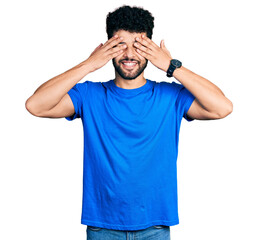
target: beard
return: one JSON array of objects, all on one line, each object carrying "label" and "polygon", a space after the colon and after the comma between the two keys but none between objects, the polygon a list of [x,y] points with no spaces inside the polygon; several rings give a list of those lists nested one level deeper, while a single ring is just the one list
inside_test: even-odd
[{"label": "beard", "polygon": [[[130,59],[128,58],[119,60],[117,63],[114,58],[112,59],[113,65],[116,71],[123,79],[127,80],[131,80],[135,79],[140,75],[141,75],[144,70],[147,66],[148,61],[147,58],[144,62],[142,61],[138,61],[134,59]],[[137,63],[136,67],[135,68],[131,70],[125,69],[125,70],[121,67],[120,66],[124,60],[127,61],[136,61]]]}]

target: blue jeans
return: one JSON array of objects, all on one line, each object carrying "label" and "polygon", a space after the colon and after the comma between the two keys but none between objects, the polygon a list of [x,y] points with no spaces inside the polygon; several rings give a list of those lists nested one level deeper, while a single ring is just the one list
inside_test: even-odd
[{"label": "blue jeans", "polygon": [[97,227],[91,226],[87,226],[87,240],[170,240],[170,227],[168,226],[160,225],[156,225],[145,229],[133,231],[121,230],[116,230]]}]

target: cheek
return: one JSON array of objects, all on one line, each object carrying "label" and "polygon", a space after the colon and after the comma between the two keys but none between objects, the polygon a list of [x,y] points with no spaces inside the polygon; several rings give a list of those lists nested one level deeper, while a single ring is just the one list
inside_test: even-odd
[{"label": "cheek", "polygon": [[136,50],[135,48],[134,51],[137,57],[141,60],[145,59],[144,58],[144,57],[139,54]]},{"label": "cheek", "polygon": [[143,62],[147,61],[147,59],[141,55],[136,51],[136,48],[135,51],[134,51],[136,56],[137,56],[140,61]]},{"label": "cheek", "polygon": [[116,57],[112,59],[114,62],[118,64],[118,63],[121,58],[120,56],[118,57]]},{"label": "cheek", "polygon": [[138,57],[141,62],[143,62],[147,60],[146,58],[145,58],[136,51],[135,52],[136,56]]},{"label": "cheek", "polygon": [[141,63],[145,63],[147,60],[147,59],[139,54],[137,55],[141,62]]}]

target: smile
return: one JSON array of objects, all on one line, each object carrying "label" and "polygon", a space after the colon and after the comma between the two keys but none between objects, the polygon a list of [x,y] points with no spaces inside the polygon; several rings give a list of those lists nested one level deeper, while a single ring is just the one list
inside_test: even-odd
[{"label": "smile", "polygon": [[129,69],[133,69],[137,64],[137,62],[133,61],[122,61],[122,63],[124,67],[124,68]]}]

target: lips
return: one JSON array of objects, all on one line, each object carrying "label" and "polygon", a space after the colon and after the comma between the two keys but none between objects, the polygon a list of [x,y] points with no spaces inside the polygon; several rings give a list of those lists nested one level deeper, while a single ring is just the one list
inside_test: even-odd
[{"label": "lips", "polygon": [[125,60],[121,61],[122,64],[125,69],[132,69],[139,63],[136,61],[128,61]]}]

